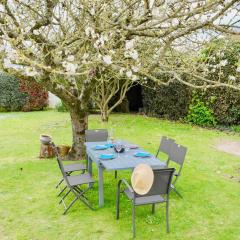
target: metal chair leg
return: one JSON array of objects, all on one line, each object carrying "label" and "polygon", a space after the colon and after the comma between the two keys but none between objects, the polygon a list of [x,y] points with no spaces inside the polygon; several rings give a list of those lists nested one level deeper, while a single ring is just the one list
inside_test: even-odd
[{"label": "metal chair leg", "polygon": [[70,189],[62,198],[59,202],[60,205],[62,202],[68,195],[71,191]]},{"label": "metal chair leg", "polygon": [[116,212],[116,219],[118,220],[119,219],[120,211],[120,189],[118,186],[117,193],[117,197]]},{"label": "metal chair leg", "polygon": [[117,171],[115,171],[115,179],[117,179]]},{"label": "metal chair leg", "polygon": [[169,233],[169,218],[168,214],[169,208],[169,201],[167,201],[166,204],[166,225],[167,233]]},{"label": "metal chair leg", "polygon": [[64,180],[63,177],[60,182],[56,185],[56,188],[58,188]]},{"label": "metal chair leg", "polygon": [[135,214],[135,206],[133,202],[132,207],[132,224],[133,238],[137,237],[136,236],[136,229]]},{"label": "metal chair leg", "polygon": [[78,197],[75,197],[75,198],[65,210],[63,214],[64,216],[72,206],[78,199]]},{"label": "metal chair leg", "polygon": [[181,198],[183,198],[183,196],[177,191],[175,187],[171,187],[171,191],[172,190]]},{"label": "metal chair leg", "polygon": [[66,190],[67,186],[65,186],[60,192],[57,196],[59,196]]},{"label": "metal chair leg", "polygon": [[152,204],[152,214],[156,213],[155,212],[155,204]]}]

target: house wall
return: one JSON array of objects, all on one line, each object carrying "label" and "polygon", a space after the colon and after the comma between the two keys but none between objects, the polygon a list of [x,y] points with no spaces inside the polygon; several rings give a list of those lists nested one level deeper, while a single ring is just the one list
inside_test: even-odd
[{"label": "house wall", "polygon": [[60,97],[59,99],[56,95],[55,95],[50,92],[48,92],[48,104],[49,102],[48,106],[51,108],[55,108],[56,105],[60,103],[61,103]]}]

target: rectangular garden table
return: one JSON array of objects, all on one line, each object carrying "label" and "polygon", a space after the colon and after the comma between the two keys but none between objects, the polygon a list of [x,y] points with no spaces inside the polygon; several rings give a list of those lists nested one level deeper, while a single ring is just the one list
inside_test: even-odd
[{"label": "rectangular garden table", "polygon": [[[121,170],[134,169],[137,164],[141,163],[145,163],[149,165],[154,169],[155,168],[161,168],[166,167],[166,163],[161,161],[154,156],[152,155],[149,157],[142,158],[140,157],[136,157],[135,158],[134,153],[139,151],[143,151],[143,149],[139,148],[135,149],[131,149],[127,152],[116,154],[113,148],[109,148],[105,150],[95,150],[93,146],[106,144],[108,142],[86,142],[85,145],[88,158],[88,171],[92,176],[92,163],[93,161],[96,165],[98,169],[98,179],[99,201],[99,205],[101,208],[104,204],[104,200],[103,177],[103,171],[106,170]],[[114,153],[118,156],[114,159],[108,160],[102,160],[98,158],[102,154],[108,154],[110,153]],[[124,142],[124,146],[130,143]]]}]

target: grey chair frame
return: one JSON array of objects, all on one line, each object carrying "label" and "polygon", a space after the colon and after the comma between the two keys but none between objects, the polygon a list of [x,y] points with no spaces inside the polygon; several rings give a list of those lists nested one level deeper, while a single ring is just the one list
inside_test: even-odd
[{"label": "grey chair frame", "polygon": [[[168,233],[169,231],[169,196],[171,187],[171,183],[172,179],[175,169],[173,168],[168,168],[164,169],[161,169],[153,170],[154,174],[154,182],[152,186],[152,187],[148,193],[142,196],[138,195],[128,183],[125,179],[118,180],[117,191],[116,216],[117,221],[118,220],[120,215],[120,201],[121,185],[124,184],[125,186],[124,192],[127,196],[132,202],[132,225],[133,237],[137,236],[136,235],[136,220],[135,222],[136,216],[136,206],[151,204],[152,206],[152,212],[154,215],[155,211],[155,204],[160,203],[166,203],[166,228]],[[165,175],[164,174],[167,176],[167,181],[161,178]]]},{"label": "grey chair frame", "polygon": [[187,148],[181,145],[179,145],[175,143],[173,143],[171,147],[170,156],[169,154],[169,159],[167,162],[167,166],[169,166],[169,163],[172,161],[179,165],[180,166],[178,171],[175,174],[174,172],[174,177],[175,177],[171,185],[171,189],[180,197],[182,198],[182,196],[176,188],[176,184],[181,175],[182,170],[185,158],[187,152]]},{"label": "grey chair frame", "polygon": [[[68,175],[66,176],[70,176],[73,172],[81,171],[81,173],[84,173],[86,170],[86,166],[84,164],[80,163],[74,163],[72,164],[63,164],[63,168],[65,172]],[[60,185],[64,182],[64,178],[62,178],[58,183],[56,186],[56,188],[60,187]],[[67,187],[63,188],[59,193],[58,195],[59,197],[62,193],[66,188]]]},{"label": "grey chair frame", "polygon": [[[96,142],[107,141],[108,139],[108,130],[106,129],[91,129],[89,130],[85,130],[85,141],[88,142]],[[117,177],[117,171],[115,171],[115,180]]]},{"label": "grey chair frame", "polygon": [[[64,167],[60,156],[57,148],[53,142],[52,144],[56,154],[58,165],[62,174],[64,180],[66,184],[64,190],[68,188],[68,190],[59,202],[59,204],[63,204],[65,210],[64,210],[63,214],[64,216],[77,200],[79,200],[85,204],[86,206],[92,210],[94,210],[87,199],[84,194],[91,188],[89,187],[85,188],[87,189],[82,189],[81,186],[83,185],[87,185],[92,184],[95,182],[88,173],[84,173],[79,175],[70,176],[64,171]],[[75,197],[72,201],[67,207],[65,203],[64,199],[68,196],[71,191],[73,193]]]},{"label": "grey chair frame", "polygon": [[156,157],[158,157],[159,153],[162,152],[168,155],[167,163],[169,160],[169,155],[171,154],[172,144],[175,143],[175,140],[171,138],[169,138],[165,136],[164,135],[161,139],[159,147],[156,154]]}]

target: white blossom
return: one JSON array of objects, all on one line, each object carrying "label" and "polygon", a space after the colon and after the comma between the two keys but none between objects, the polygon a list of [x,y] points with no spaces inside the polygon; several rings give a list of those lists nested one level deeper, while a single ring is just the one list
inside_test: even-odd
[{"label": "white blossom", "polygon": [[33,77],[38,75],[38,71],[37,73],[36,69],[28,67],[25,68],[25,73],[28,77],[29,76]]},{"label": "white blossom", "polygon": [[240,65],[238,68],[237,66],[236,72],[239,72],[240,74]]},{"label": "white blossom", "polygon": [[119,72],[121,76],[122,74],[123,76],[123,74],[125,70],[125,68],[120,68]]},{"label": "white blossom", "polygon": [[90,9],[90,13],[93,17],[95,14],[95,9],[93,8]]},{"label": "white blossom", "polygon": [[93,28],[89,26],[85,28],[85,33],[88,37],[93,36],[91,37],[95,36],[95,32]]},{"label": "white blossom", "polygon": [[236,79],[236,77],[231,75],[229,75],[228,79],[231,81],[235,81]]},{"label": "white blossom", "polygon": [[39,35],[40,34],[38,30],[33,30],[33,34],[35,35]]},{"label": "white blossom", "polygon": [[126,76],[129,78],[133,77],[131,76],[133,75],[131,70],[130,70],[126,72]]},{"label": "white blossom", "polygon": [[67,60],[72,62],[72,61],[76,60],[75,59],[74,55],[69,55],[67,58]]},{"label": "white blossom", "polygon": [[139,70],[140,69],[136,66],[132,66],[131,69],[132,67],[133,72],[138,72]]},{"label": "white blossom", "polygon": [[104,55],[103,58],[104,63],[108,65],[112,64],[112,60],[111,56],[108,55]]},{"label": "white blossom", "polygon": [[138,58],[138,52],[135,50],[131,50],[130,52],[129,50],[129,55],[132,59],[137,60]]},{"label": "white blossom", "polygon": [[133,81],[137,81],[138,79],[139,78],[135,75],[132,75],[132,79]]},{"label": "white blossom", "polygon": [[128,50],[135,48],[134,47],[135,39],[131,39],[133,40],[127,40],[125,44],[125,49]]},{"label": "white blossom", "polygon": [[70,74],[75,74],[78,67],[78,64],[65,61],[62,63],[62,64],[66,71],[67,72]]},{"label": "white blossom", "polygon": [[219,65],[222,66],[226,66],[228,64],[228,60],[226,59],[221,61],[220,61]]}]

